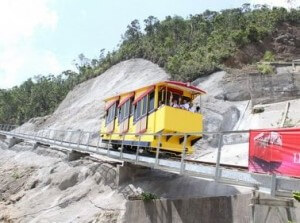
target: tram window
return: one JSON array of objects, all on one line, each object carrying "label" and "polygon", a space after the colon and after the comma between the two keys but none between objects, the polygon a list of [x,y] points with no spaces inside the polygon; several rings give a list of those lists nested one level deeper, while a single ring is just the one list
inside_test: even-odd
[{"label": "tram window", "polygon": [[118,121],[120,121],[121,117],[121,108],[117,108],[117,113]]},{"label": "tram window", "polygon": [[141,116],[143,116],[147,114],[147,100],[148,102],[147,98],[148,100],[148,95],[144,96],[145,97],[141,100],[142,102],[142,111]]},{"label": "tram window", "polygon": [[149,112],[150,112],[154,110],[154,102],[155,102],[154,98],[155,94],[154,91],[150,93],[149,98],[149,110],[148,108]]},{"label": "tram window", "polygon": [[123,109],[124,111],[123,107],[123,105],[120,109],[119,107],[119,111],[118,122],[120,123],[123,119]]},{"label": "tram window", "polygon": [[124,118],[128,118],[129,116],[130,110],[130,106],[131,102],[129,99],[125,104],[124,108],[125,106],[124,113]]},{"label": "tram window", "polygon": [[140,101],[138,101],[135,107],[134,120],[135,121],[139,120],[142,117],[146,115],[147,115],[147,111],[148,107],[147,105],[148,101],[148,95],[144,96]]},{"label": "tram window", "polygon": [[135,114],[135,121],[139,119],[141,115],[142,101],[141,99],[139,102],[137,102]]},{"label": "tram window", "polygon": [[108,111],[107,109],[106,114],[105,124],[107,124],[109,119],[109,109]]},{"label": "tram window", "polygon": [[132,103],[131,101],[130,104],[130,116],[134,115],[134,111],[135,107]]},{"label": "tram window", "polygon": [[119,114],[118,118],[119,116],[118,121],[119,123],[123,121],[124,120],[129,117],[130,111],[131,100],[129,100],[120,107],[122,108],[119,108]]},{"label": "tram window", "polygon": [[116,111],[116,103],[115,103],[107,110],[106,123],[107,124],[114,120],[115,119]]},{"label": "tram window", "polygon": [[133,118],[134,123],[136,120],[136,115],[137,105],[132,105],[132,112],[134,117]]},{"label": "tram window", "polygon": [[160,103],[165,104],[165,90],[160,90],[159,93],[159,97],[158,98],[159,102],[162,102]]}]

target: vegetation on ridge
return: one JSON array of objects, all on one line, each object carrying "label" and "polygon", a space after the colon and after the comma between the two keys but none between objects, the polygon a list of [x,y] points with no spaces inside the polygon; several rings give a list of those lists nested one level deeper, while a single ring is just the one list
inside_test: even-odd
[{"label": "vegetation on ridge", "polygon": [[102,49],[98,58],[90,60],[81,54],[77,64],[78,72],[66,71],[59,75],[38,76],[25,82],[21,85],[8,90],[0,89],[0,123],[21,124],[33,117],[47,115],[54,111],[70,90],[77,84],[99,75],[112,66],[124,60],[135,58],[145,58],[163,67],[172,75],[173,79],[191,81],[204,74],[208,74],[219,69],[224,61],[235,54],[236,50],[248,44],[259,42],[269,35],[280,25],[285,22],[300,24],[300,9],[293,9],[289,11],[283,8],[275,8],[271,9],[266,6],[256,6],[252,8],[249,4],[245,4],[240,8],[229,9],[219,12],[207,10],[201,14],[192,15],[185,19],[178,16],[167,16],[163,22],[152,16],[144,20],[144,31],[138,20],[132,21],[123,36],[119,47],[116,51],[104,53]]}]

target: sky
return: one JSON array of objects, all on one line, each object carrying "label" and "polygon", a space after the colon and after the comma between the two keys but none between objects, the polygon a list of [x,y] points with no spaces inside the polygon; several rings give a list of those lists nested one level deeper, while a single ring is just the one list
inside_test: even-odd
[{"label": "sky", "polygon": [[[134,0],[26,0],[0,0],[0,88],[10,88],[21,83],[27,79],[36,75],[45,75],[52,74],[56,75],[65,70],[69,69],[76,70],[73,61],[82,53],[88,58],[98,58],[101,49],[111,50],[116,49],[127,26],[133,20],[138,18],[141,22],[150,15],[154,16],[161,20],[170,15],[178,15],[185,18],[191,14],[197,14],[201,13],[207,9],[217,11],[228,8],[239,7],[244,3],[259,4],[267,4],[273,6],[279,6],[290,7],[291,4],[294,6],[300,6],[300,0],[230,0],[226,1],[222,0],[154,0],[148,1]],[[292,1],[289,5],[287,1]]]}]

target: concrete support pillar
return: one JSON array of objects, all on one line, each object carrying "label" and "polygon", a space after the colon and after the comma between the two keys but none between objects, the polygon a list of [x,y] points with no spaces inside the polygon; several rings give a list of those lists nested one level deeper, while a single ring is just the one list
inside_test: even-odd
[{"label": "concrete support pillar", "polygon": [[67,161],[74,161],[80,159],[84,157],[89,156],[89,155],[88,153],[84,153],[73,150],[69,152],[68,151],[67,157]]},{"label": "concrete support pillar", "polygon": [[4,135],[0,134],[0,139],[2,140],[6,140],[7,136],[6,138],[6,135]]},{"label": "concrete support pillar", "polygon": [[19,143],[25,141],[22,139],[17,138],[13,137],[10,137],[12,138],[8,138],[8,148],[10,148]]},{"label": "concrete support pillar", "polygon": [[33,150],[35,150],[40,144],[41,143],[35,142],[33,145]]},{"label": "concrete support pillar", "polygon": [[117,168],[117,185],[119,186],[127,182],[134,182],[140,177],[144,177],[148,175],[152,170],[151,168],[142,166],[136,165],[126,162],[124,162],[123,166],[119,165]]}]

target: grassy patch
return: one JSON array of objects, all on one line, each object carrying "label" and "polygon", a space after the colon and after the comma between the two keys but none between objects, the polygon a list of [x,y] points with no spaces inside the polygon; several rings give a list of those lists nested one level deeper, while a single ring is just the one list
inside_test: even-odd
[{"label": "grassy patch", "polygon": [[12,175],[12,176],[14,179],[18,179],[22,177],[21,176],[17,171],[14,171]]}]

